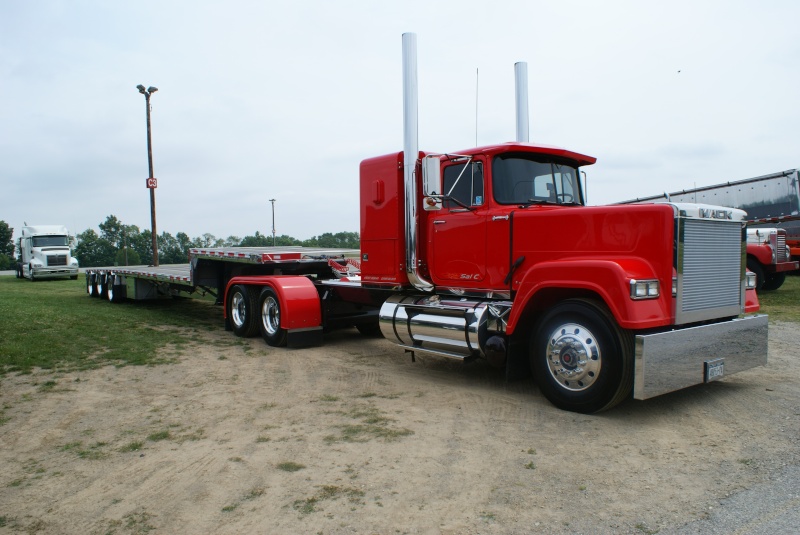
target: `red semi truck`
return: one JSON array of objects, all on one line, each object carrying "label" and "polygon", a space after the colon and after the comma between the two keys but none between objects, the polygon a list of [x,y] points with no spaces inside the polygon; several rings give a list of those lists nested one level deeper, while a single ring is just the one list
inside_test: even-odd
[{"label": "red semi truck", "polygon": [[325,329],[353,326],[366,333],[380,333],[412,354],[425,353],[462,361],[485,359],[511,377],[532,372],[544,396],[561,409],[586,413],[608,409],[628,398],[646,399],[767,363],[767,316],[749,314],[758,310],[753,277],[746,276],[744,211],[675,203],[586,207],[579,172],[596,158],[568,150],[519,141],[446,153],[420,152],[416,145],[416,42],[414,34],[404,34],[405,150],[362,161],[360,168],[361,250],[345,251],[288,248],[191,250],[189,266],[89,270],[86,290],[114,301],[205,289],[217,293],[229,328],[242,337],[260,333],[267,344],[297,346],[320,342]]}]

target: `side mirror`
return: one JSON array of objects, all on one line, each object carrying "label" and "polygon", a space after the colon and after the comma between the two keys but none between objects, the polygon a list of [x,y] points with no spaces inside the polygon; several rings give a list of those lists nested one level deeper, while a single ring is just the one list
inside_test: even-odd
[{"label": "side mirror", "polygon": [[423,185],[423,209],[426,211],[433,211],[442,209],[442,192],[441,163],[440,156],[436,155],[429,155],[424,157],[422,163]]}]

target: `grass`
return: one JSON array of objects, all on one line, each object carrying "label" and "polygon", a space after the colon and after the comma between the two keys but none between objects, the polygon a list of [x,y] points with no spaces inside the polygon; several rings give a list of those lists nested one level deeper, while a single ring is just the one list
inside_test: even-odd
[{"label": "grass", "polygon": [[799,323],[800,321],[800,288],[800,275],[791,275],[786,277],[784,284],[776,291],[762,292],[758,295],[762,313],[766,313],[770,316],[770,320],[774,320]]},{"label": "grass", "polygon": [[376,406],[357,406],[342,414],[358,422],[337,426],[341,434],[326,436],[324,440],[328,444],[339,442],[366,442],[373,439],[381,439],[385,441],[394,441],[406,436],[413,435],[414,431],[404,428],[394,428],[390,425],[395,421],[385,416]]},{"label": "grass", "polygon": [[327,500],[335,500],[342,496],[346,497],[351,504],[363,504],[364,492],[358,489],[331,485],[324,485],[319,487],[319,491],[312,496],[301,500],[296,500],[293,505],[294,509],[305,515],[316,512],[320,502]]},{"label": "grass", "polygon": [[[187,299],[129,302],[121,305],[86,296],[84,280],[50,280],[33,282],[4,275],[0,280],[0,368],[0,376],[11,372],[30,373],[36,368],[58,371],[70,371],[91,369],[106,365],[151,365],[170,361],[159,351],[169,347],[177,354],[187,346],[187,332],[208,331],[221,326],[221,311],[207,300]],[[52,388],[54,385],[44,385],[43,389]]]}]

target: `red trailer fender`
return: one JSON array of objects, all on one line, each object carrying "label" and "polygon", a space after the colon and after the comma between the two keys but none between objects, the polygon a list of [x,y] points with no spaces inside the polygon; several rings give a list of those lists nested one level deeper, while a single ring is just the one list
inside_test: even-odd
[{"label": "red trailer fender", "polygon": [[[275,275],[273,276],[248,276],[234,277],[228,282],[225,293],[225,302],[227,303],[228,292],[232,286],[239,284],[260,293],[263,287],[270,287],[277,295],[281,308],[280,327],[288,331],[321,327],[322,322],[320,297],[313,282],[305,276],[287,275]],[[228,310],[224,310],[226,319]]]}]

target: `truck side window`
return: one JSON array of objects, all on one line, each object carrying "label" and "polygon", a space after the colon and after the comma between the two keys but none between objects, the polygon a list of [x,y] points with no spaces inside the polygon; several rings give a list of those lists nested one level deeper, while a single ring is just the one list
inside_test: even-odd
[{"label": "truck side window", "polygon": [[[443,180],[444,194],[457,200],[467,206],[479,206],[484,204],[484,183],[482,162],[470,162],[446,166],[443,172]],[[457,209],[461,207],[456,202],[445,200],[444,205],[445,208]]]}]

